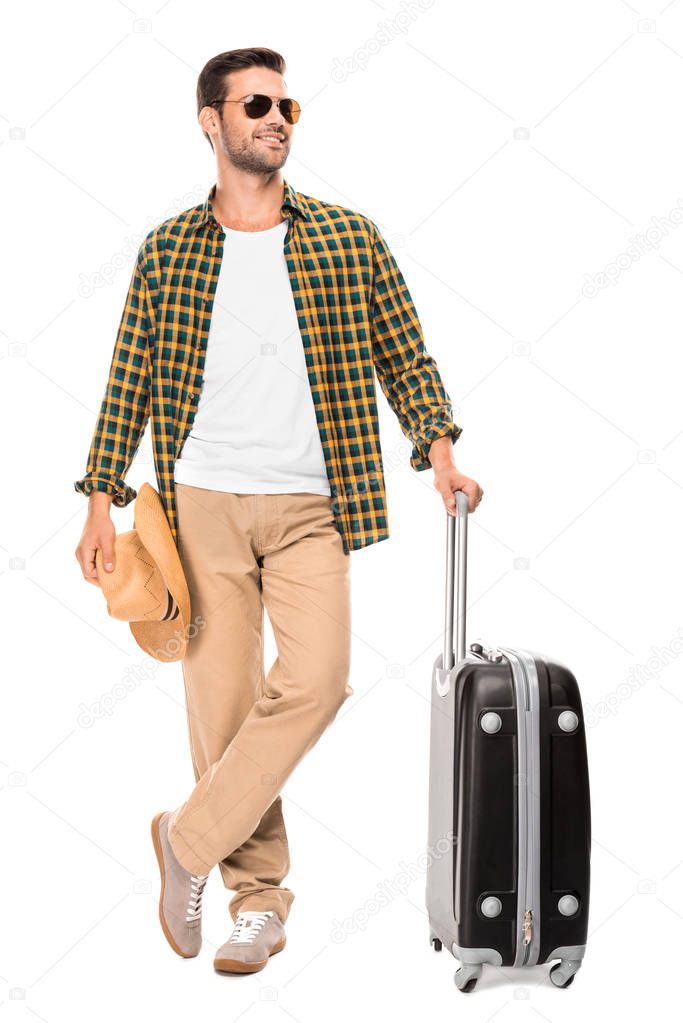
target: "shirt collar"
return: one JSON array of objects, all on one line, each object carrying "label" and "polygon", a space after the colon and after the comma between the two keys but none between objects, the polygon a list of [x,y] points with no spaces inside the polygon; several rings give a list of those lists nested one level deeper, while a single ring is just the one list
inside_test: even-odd
[{"label": "shirt collar", "polygon": [[[281,209],[289,208],[306,221],[311,218],[299,193],[294,190],[284,178],[284,195]],[[220,227],[213,213],[211,200],[215,197],[216,185],[214,182],[200,210],[199,218],[191,230],[195,231],[208,225],[215,229]]]}]

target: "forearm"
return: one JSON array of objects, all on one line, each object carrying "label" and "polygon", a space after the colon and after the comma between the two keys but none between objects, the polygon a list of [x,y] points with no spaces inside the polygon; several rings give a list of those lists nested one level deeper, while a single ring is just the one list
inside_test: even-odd
[{"label": "forearm", "polygon": [[445,466],[453,466],[450,448],[463,430],[453,420],[452,405],[435,361],[426,349],[420,321],[403,276],[384,240],[375,225],[375,239],[373,247],[373,299],[372,346],[374,363],[382,389],[398,419],[403,433],[414,443],[409,462],[414,470],[421,471],[434,466],[434,459]]},{"label": "forearm", "polygon": [[97,516],[102,515],[109,515],[111,508],[113,499],[113,495],[104,491],[98,490],[93,490],[88,499],[88,510],[89,514]]},{"label": "forearm", "polygon": [[125,476],[135,455],[150,414],[151,364],[149,340],[152,328],[152,305],[139,253],[133,273],[119,327],[110,366],[108,381],[97,419],[86,465],[86,475],[74,483],[75,489],[92,499],[100,492],[108,495],[116,506],[123,507],[135,498],[137,492],[125,482]]},{"label": "forearm", "polygon": [[431,444],[428,454],[429,460],[433,469],[439,471],[445,468],[455,468],[455,464],[453,456],[453,442],[450,435],[437,438]]}]

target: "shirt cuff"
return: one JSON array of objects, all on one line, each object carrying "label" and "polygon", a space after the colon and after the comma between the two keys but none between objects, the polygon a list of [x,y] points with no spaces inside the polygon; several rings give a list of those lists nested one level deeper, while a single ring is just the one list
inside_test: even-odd
[{"label": "shirt cuff", "polygon": [[433,468],[428,456],[433,441],[442,436],[449,436],[454,445],[464,429],[456,424],[436,423],[424,430],[416,440],[410,458],[410,466],[417,471]]},{"label": "shirt cuff", "polygon": [[128,485],[121,479],[104,475],[100,475],[96,474],[88,474],[82,479],[74,482],[74,489],[88,497],[93,490],[103,491],[113,495],[112,503],[118,507],[124,507],[136,498],[138,492]]}]

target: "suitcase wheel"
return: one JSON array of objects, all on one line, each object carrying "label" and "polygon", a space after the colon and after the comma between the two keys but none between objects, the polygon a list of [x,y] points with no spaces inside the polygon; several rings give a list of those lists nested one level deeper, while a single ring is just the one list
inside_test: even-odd
[{"label": "suitcase wheel", "polygon": [[455,972],[454,981],[459,990],[464,993],[468,993],[473,991],[482,972],[482,964],[465,964]]},{"label": "suitcase wheel", "polygon": [[435,936],[431,936],[430,940],[433,947],[435,951],[442,951],[442,943],[439,938]]},{"label": "suitcase wheel", "polygon": [[560,988],[567,988],[573,982],[576,972],[582,963],[579,962],[563,959],[552,967],[549,972],[550,979],[554,985]]}]

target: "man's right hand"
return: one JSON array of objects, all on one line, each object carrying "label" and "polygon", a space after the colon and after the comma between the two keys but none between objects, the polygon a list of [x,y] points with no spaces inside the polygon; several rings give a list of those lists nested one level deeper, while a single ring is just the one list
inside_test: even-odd
[{"label": "man's right hand", "polygon": [[112,496],[104,491],[92,491],[89,498],[89,507],[86,521],[80,541],[75,553],[85,580],[100,587],[95,560],[96,549],[101,549],[105,570],[112,571],[115,565],[115,543],[116,531],[110,515]]}]

